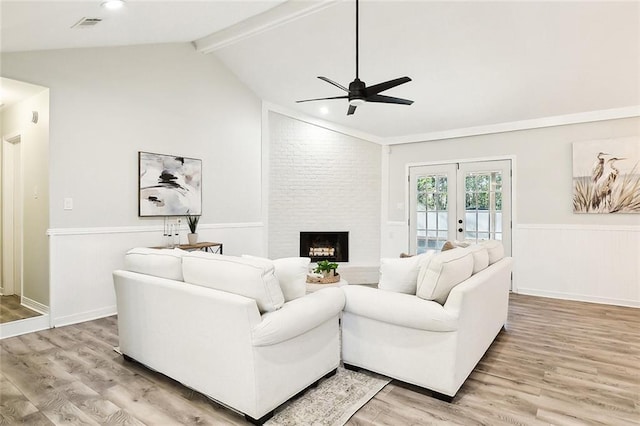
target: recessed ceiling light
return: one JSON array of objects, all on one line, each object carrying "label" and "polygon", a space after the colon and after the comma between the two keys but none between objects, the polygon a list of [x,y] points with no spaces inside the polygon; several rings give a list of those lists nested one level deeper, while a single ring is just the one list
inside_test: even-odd
[{"label": "recessed ceiling light", "polygon": [[320,108],[320,113],[324,115],[328,114],[329,112],[329,111],[328,107],[325,106]]},{"label": "recessed ceiling light", "polygon": [[110,10],[114,10],[122,8],[125,4],[124,0],[107,0],[102,3],[101,6],[105,8]]}]

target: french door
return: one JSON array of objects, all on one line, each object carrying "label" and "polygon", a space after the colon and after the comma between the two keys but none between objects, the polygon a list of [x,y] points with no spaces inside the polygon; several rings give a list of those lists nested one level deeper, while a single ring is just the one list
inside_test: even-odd
[{"label": "french door", "polygon": [[511,255],[511,160],[487,161],[409,167],[410,197],[409,201],[410,252],[419,254],[431,249],[440,250],[447,240],[466,240],[477,241],[493,239],[502,241],[507,255]]}]

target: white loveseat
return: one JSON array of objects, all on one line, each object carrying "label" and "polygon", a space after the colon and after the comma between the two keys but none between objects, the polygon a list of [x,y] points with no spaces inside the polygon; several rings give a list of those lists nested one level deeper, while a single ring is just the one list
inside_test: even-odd
[{"label": "white loveseat", "polygon": [[[333,373],[339,364],[339,316],[344,304],[344,295],[341,289],[331,288],[306,295],[286,301],[276,278],[277,267],[262,259],[246,258],[169,250],[133,249],[125,257],[125,270],[118,270],[113,273],[117,301],[120,350],[125,356],[162,373],[245,415],[249,421],[260,424],[270,417],[276,407],[325,376]],[[291,281],[295,274],[286,272],[280,276]],[[300,271],[306,279],[306,268],[303,264]]]},{"label": "white loveseat", "polygon": [[[342,319],[342,359],[346,366],[363,368],[434,391],[435,396],[450,402],[506,322],[511,275],[512,258],[505,256],[501,243],[489,242],[475,247],[458,248],[440,253],[423,255],[412,258],[383,261],[381,282],[378,289],[364,286],[349,286],[344,288],[346,303]],[[385,272],[395,273],[397,277],[384,277]],[[404,268],[406,274],[397,274]]]}]

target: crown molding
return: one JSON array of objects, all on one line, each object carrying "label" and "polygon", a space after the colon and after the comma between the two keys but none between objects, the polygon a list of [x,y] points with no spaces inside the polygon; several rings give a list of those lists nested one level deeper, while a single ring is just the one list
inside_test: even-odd
[{"label": "crown molding", "polygon": [[396,137],[389,137],[381,139],[382,145],[391,145],[432,141],[465,137],[508,132],[566,125],[636,117],[640,117],[640,105],[627,107],[593,111],[539,118],[534,119],[457,129]]}]

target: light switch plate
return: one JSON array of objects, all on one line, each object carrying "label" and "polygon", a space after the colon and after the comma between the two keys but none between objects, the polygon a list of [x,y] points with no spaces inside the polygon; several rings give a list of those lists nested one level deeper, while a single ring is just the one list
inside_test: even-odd
[{"label": "light switch plate", "polygon": [[73,208],[73,199],[71,198],[64,198],[64,210],[72,210]]}]

